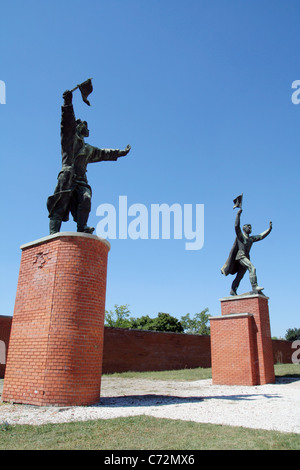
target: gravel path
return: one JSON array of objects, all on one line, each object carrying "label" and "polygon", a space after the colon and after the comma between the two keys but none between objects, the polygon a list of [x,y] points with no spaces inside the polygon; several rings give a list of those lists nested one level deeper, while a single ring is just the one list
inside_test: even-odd
[{"label": "gravel path", "polygon": [[[155,417],[244,427],[296,433],[300,434],[300,380],[291,378],[277,378],[276,383],[260,386],[223,386],[213,385],[211,380],[203,380],[188,382],[128,379],[103,376],[102,381],[100,404],[83,407],[38,407],[27,405],[16,405],[0,402],[0,423],[40,425],[46,423],[56,423],[113,418],[140,415],[146,415]],[[0,380],[0,389],[1,394],[3,380]]]}]

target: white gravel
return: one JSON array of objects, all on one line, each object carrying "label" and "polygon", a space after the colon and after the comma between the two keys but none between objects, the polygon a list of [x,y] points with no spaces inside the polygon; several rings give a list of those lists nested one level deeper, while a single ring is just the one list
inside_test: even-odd
[{"label": "white gravel", "polygon": [[271,384],[259,386],[225,386],[213,385],[211,380],[203,380],[188,382],[148,380],[141,380],[103,376],[102,381],[100,403],[92,406],[66,407],[39,407],[27,405],[19,405],[0,402],[0,423],[40,425],[46,423],[60,423],[64,422],[106,419],[139,415],[146,415],[155,417],[244,427],[296,433],[300,434],[300,380],[291,378],[277,378],[276,384]]}]

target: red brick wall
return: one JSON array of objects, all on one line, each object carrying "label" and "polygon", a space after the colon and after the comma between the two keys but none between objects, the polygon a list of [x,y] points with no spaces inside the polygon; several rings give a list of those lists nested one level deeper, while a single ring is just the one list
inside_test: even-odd
[{"label": "red brick wall", "polygon": [[274,363],[281,363],[283,364],[292,363],[292,354],[296,351],[292,347],[293,342],[284,340],[272,340]]},{"label": "red brick wall", "polygon": [[130,371],[137,371],[170,370],[187,368],[210,367],[211,363],[210,356],[210,336],[189,335],[177,333],[155,332],[139,330],[135,330],[112,328],[105,327],[104,338],[103,373],[108,373]]},{"label": "red brick wall", "polygon": [[[203,367],[211,367],[210,337],[206,336],[188,335],[130,330],[104,327],[103,373],[109,373],[136,370],[144,371],[153,370],[154,365],[160,370],[168,370],[184,368]],[[292,363],[291,358],[294,351],[292,348],[292,342],[283,340],[272,340],[273,349],[274,363]],[[6,316],[0,316],[0,340],[4,341],[7,346],[11,327],[12,317]],[[0,366],[0,378],[4,377],[5,366]],[[177,340],[170,340],[174,335]]]}]

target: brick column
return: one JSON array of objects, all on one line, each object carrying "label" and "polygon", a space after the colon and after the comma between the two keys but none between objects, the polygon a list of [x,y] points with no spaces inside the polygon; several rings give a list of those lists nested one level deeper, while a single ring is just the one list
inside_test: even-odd
[{"label": "brick column", "polygon": [[22,246],[22,253],[18,284],[7,360],[2,399],[10,402],[38,405],[87,405],[99,401],[102,365],[107,263],[107,258],[110,247],[108,242],[93,235],[73,232],[61,232]]},{"label": "brick column", "polygon": [[213,383],[221,385],[246,385],[251,386],[258,384],[256,372],[255,348],[252,331],[253,327],[253,315],[246,313],[242,313],[210,318],[211,334],[211,349],[212,375]]},{"label": "brick column", "polygon": [[211,317],[211,342],[213,381],[217,383],[236,385],[243,384],[253,385],[275,383],[274,361],[270,325],[268,303],[268,296],[259,295],[245,295],[228,297],[221,299],[221,317]]}]

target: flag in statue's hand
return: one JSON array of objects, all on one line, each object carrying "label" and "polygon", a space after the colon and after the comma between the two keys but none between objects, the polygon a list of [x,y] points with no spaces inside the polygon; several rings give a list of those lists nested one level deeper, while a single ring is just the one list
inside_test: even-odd
[{"label": "flag in statue's hand", "polygon": [[242,209],[240,208],[242,208],[243,192],[242,194],[238,196],[238,197],[233,200],[234,205],[233,209],[238,208]]},{"label": "flag in statue's hand", "polygon": [[93,90],[92,79],[89,79],[79,85],[80,93],[81,91],[82,98],[85,103],[90,106],[90,102],[86,99]]}]

